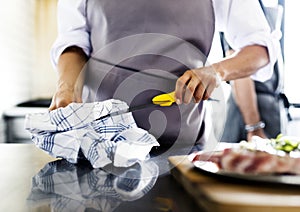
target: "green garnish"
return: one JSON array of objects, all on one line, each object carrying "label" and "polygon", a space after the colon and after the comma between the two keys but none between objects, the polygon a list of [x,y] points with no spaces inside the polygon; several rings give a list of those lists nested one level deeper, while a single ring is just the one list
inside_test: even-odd
[{"label": "green garnish", "polygon": [[279,134],[275,139],[271,139],[272,146],[277,150],[281,150],[287,153],[290,153],[291,151],[300,150],[300,140],[298,141],[292,140],[294,141],[292,141],[285,137],[281,134]]}]

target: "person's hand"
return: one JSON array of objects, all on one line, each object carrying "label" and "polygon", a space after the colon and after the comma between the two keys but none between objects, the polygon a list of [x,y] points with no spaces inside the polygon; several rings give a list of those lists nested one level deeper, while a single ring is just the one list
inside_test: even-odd
[{"label": "person's hand", "polygon": [[68,86],[59,86],[52,98],[52,101],[50,105],[49,110],[54,110],[61,107],[64,107],[73,102],[81,103],[82,101],[81,96],[81,92],[76,92],[72,87]]},{"label": "person's hand", "polygon": [[207,100],[215,88],[218,87],[221,81],[220,77],[214,69],[212,65],[207,67],[199,68],[186,71],[177,81],[175,91],[176,103],[179,104],[183,103],[188,104],[193,100],[198,103],[201,100]]},{"label": "person's hand", "polygon": [[258,136],[262,138],[267,138],[267,136],[265,134],[263,129],[257,129],[257,130],[250,132],[247,133],[247,141],[251,141],[252,137],[254,136]]},{"label": "person's hand", "polygon": [[84,81],[84,75],[82,71],[88,59],[87,55],[85,53],[82,48],[75,46],[71,46],[66,48],[60,56],[58,62],[57,67],[58,75],[57,90],[53,96],[52,101],[50,105],[49,110],[53,110],[62,107],[64,107],[73,102],[82,103],[82,92]]}]

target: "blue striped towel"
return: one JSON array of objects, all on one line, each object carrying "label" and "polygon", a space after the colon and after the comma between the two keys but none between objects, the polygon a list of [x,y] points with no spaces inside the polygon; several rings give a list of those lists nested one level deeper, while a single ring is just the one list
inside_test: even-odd
[{"label": "blue striped towel", "polygon": [[72,163],[77,163],[82,154],[88,160],[94,168],[99,168],[111,163],[115,166],[120,167],[128,167],[139,161],[143,161],[149,157],[149,152],[153,146],[160,146],[155,138],[145,130],[138,128],[131,113],[127,113],[94,121],[98,118],[113,112],[122,111],[128,108],[127,104],[119,100],[112,99],[106,101],[90,103],[72,103],[65,107],[44,113],[37,113],[27,114],[25,120],[25,129],[31,133],[32,140],[36,146],[45,151],[54,157],[63,158]]}]

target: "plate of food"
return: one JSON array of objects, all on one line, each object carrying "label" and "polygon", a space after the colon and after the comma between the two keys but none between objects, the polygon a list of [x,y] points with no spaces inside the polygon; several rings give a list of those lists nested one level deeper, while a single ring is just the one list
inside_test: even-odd
[{"label": "plate of food", "polygon": [[267,183],[287,185],[300,186],[300,138],[280,135],[274,139],[263,139],[259,137],[254,137],[250,142],[242,141],[236,144],[220,144],[218,149],[214,151],[202,151],[189,155],[190,161],[194,164],[195,168],[206,174],[213,175],[213,176],[236,180],[244,180],[254,182]]}]

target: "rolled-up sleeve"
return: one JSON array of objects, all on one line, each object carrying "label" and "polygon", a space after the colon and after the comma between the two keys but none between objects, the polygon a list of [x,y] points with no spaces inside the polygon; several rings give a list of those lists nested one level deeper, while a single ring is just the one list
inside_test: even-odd
[{"label": "rolled-up sleeve", "polygon": [[253,45],[258,45],[265,46],[268,51],[270,63],[262,68],[252,75],[252,78],[256,80],[263,81],[268,80],[271,76],[273,72],[273,66],[277,60],[280,49],[280,45],[279,41],[282,34],[276,29],[271,32],[271,30],[258,1],[248,0],[215,0],[214,3],[216,18],[216,26],[219,31],[223,31],[227,40],[229,44],[234,50],[238,50],[246,46]]},{"label": "rolled-up sleeve", "polygon": [[87,25],[86,14],[86,0],[59,0],[57,8],[58,30],[58,35],[51,49],[50,54],[52,64],[56,67],[58,62],[59,57],[66,48],[72,46],[77,46],[83,49],[83,50],[88,57],[91,51],[91,48],[89,36],[89,30]]}]

